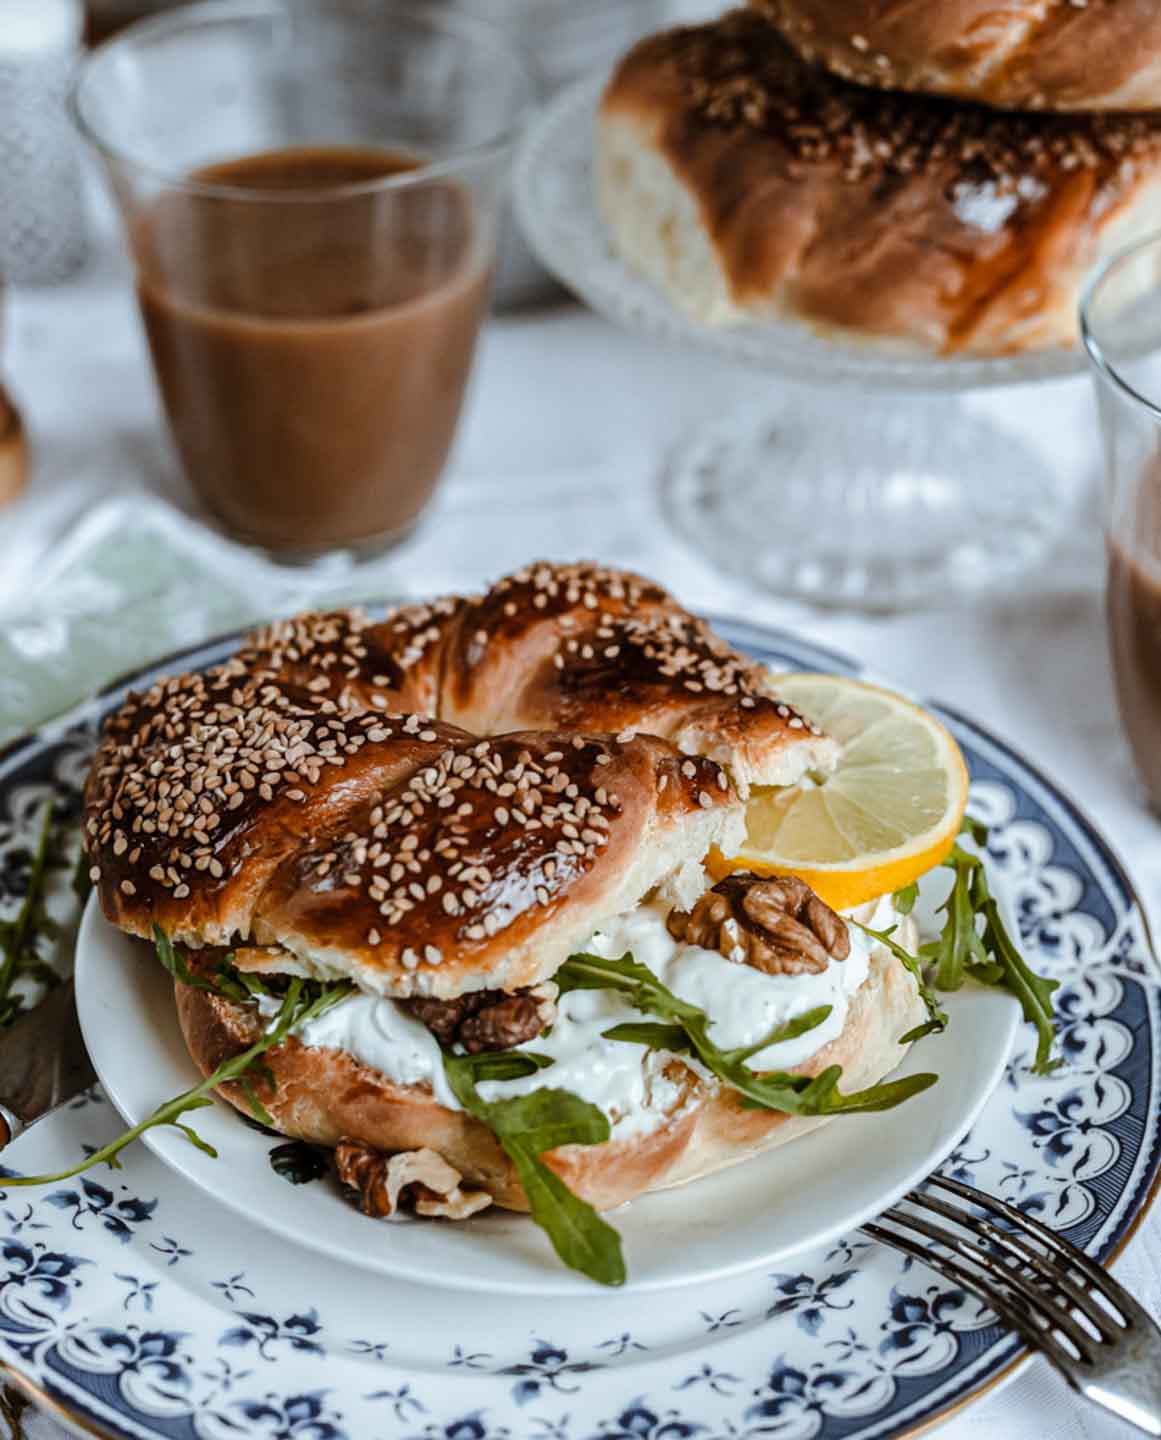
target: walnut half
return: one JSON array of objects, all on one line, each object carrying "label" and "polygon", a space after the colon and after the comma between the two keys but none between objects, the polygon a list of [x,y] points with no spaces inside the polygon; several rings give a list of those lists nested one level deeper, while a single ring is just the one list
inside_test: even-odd
[{"label": "walnut half", "polygon": [[832,959],[845,960],[850,952],[849,932],[841,917],[822,901],[805,882],[795,877],[759,877],[746,871],[731,874],[705,893],[690,911],[673,911],[668,918],[668,930],[675,939],[719,952],[727,959],[747,964],[767,974],[791,975],[822,972]]},{"label": "walnut half", "polygon": [[404,1009],[421,1021],[445,1047],[459,1042],[468,1054],[513,1048],[535,1038],[555,1020],[558,989],[554,982],[548,981],[511,993],[493,990],[474,991],[449,1000],[415,997],[400,1002]]},{"label": "walnut half", "polygon": [[488,1207],[493,1198],[483,1190],[461,1190],[462,1175],[434,1151],[426,1148],[388,1155],[370,1146],[351,1140],[342,1140],[335,1150],[335,1165],[340,1181],[358,1193],[362,1212],[376,1218],[389,1218],[403,1209],[412,1209],[419,1216],[463,1219]]}]

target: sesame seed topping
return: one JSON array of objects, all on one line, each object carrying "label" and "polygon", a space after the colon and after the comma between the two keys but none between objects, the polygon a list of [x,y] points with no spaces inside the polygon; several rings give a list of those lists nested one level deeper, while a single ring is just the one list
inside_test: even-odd
[{"label": "sesame seed topping", "polygon": [[1161,126],[1153,114],[1047,114],[1038,109],[1026,114],[896,91],[890,56],[871,49],[867,36],[852,36],[859,85],[802,61],[767,20],[752,9],[738,9],[707,25],[669,31],[650,41],[655,60],[675,67],[688,104],[687,133],[696,134],[695,118],[707,129],[748,131],[777,140],[781,166],[800,179],[814,170],[835,172],[846,183],[877,183],[924,173],[944,177],[957,168],[973,186],[982,183],[1019,199],[1021,180],[1081,169],[1095,171],[1113,186],[1120,185],[1125,164],[1161,153]]}]

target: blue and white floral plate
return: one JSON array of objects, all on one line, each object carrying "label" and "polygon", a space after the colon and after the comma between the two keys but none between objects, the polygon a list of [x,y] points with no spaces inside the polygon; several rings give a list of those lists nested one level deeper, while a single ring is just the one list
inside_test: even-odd
[{"label": "blue and white floral plate", "polygon": [[[826,1245],[881,1212],[938,1166],[968,1131],[1004,1073],[1020,1011],[1011,995],[969,984],[947,998],[948,1032],[913,1045],[895,1076],[936,1071],[940,1082],[895,1110],[849,1119],[691,1185],[639,1198],[610,1217],[622,1240],[630,1287],[637,1290],[682,1287],[779,1264],[788,1257]],[[487,1294],[589,1296],[595,1282],[561,1265],[543,1232],[525,1217],[493,1208],[466,1224],[373,1222],[347,1201],[333,1178],[291,1187],[270,1163],[280,1146],[246,1124],[224,1103],[197,1114],[196,1131],[217,1153],[209,1155],[172,1127],[149,1131],[144,1140],[180,1177],[292,1243],[395,1279]],[[126,936],[105,920],[95,896],[90,899],[76,942],[76,998],[82,1033],[105,1094],[128,1124],[142,1123],[163,1101],[200,1081],[178,1026],[172,982],[146,942]],[[918,906],[931,916],[947,894],[949,873],[940,869]]]},{"label": "blue and white floral plate", "polygon": [[[639,1294],[510,1298],[458,1292],[383,1277],[291,1245],[183,1183],[143,1146],[133,1148],[123,1167],[35,1191],[0,1187],[0,1363],[32,1397],[84,1432],[146,1440],[344,1440],[685,1440],[739,1440],[760,1436],[857,1440],[906,1434],[962,1403],[1012,1369],[1022,1350],[972,1298],[853,1232],[771,1268],[658,1296]],[[971,722],[945,712],[972,769],[972,810],[991,825],[991,866],[1018,919],[1026,949],[1039,968],[1058,977],[1063,1067],[1048,1079],[1030,1078],[1031,1035],[1021,1028],[1003,1080],[945,1168],[1032,1211],[1102,1261],[1119,1250],[1151,1200],[1161,1162],[1157,1066],[1161,992],[1144,916],[1118,860],[1070,801],[1025,761]],[[56,796],[58,816],[75,813],[97,723],[128,687],[122,684],[0,756],[0,916],[14,911],[27,874],[26,852],[46,797]],[[119,1132],[119,1118],[97,1089],[38,1125],[3,1158],[22,1170],[59,1168]],[[727,636],[773,666],[858,672],[855,664],[783,634],[722,622]],[[136,678],[215,661],[231,647],[227,640],[172,658]]]}]

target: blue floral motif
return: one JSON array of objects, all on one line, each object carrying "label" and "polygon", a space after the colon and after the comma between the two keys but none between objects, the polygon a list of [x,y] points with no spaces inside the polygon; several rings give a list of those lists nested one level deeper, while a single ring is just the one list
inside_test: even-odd
[{"label": "blue floral motif", "polygon": [[[951,1153],[940,1168],[941,1173],[970,1185],[977,1184],[977,1172],[988,1163],[992,1152],[986,1147],[977,1147],[970,1132]],[[970,1153],[978,1149],[978,1153]]]},{"label": "blue floral motif", "polygon": [[264,1360],[271,1361],[276,1359],[275,1347],[284,1344],[292,1350],[322,1356],[326,1349],[315,1337],[322,1333],[317,1311],[313,1307],[300,1314],[294,1314],[280,1321],[271,1316],[243,1311],[239,1317],[247,1323],[228,1329],[221,1337],[219,1344],[243,1348],[253,1345]]},{"label": "blue floral motif", "polygon": [[[132,1187],[85,1177],[39,1193],[0,1189],[0,1359],[48,1386],[68,1384],[68,1403],[99,1428],[171,1440],[377,1440],[773,1440],[859,1440],[894,1429],[897,1406],[905,1399],[909,1420],[925,1421],[1009,1360],[1017,1347],[978,1302],[914,1264],[853,1235],[796,1259],[796,1270],[775,1276],[768,1319],[743,1286],[700,1310],[683,1296],[659,1306],[656,1330],[643,1309],[615,1335],[576,1314],[566,1330],[532,1328],[518,1343],[479,1329],[439,1337],[448,1379],[404,1366],[395,1317],[370,1339],[350,1338],[328,1291],[274,1302],[264,1258],[225,1249],[183,1210],[176,1185],[147,1200],[150,1157],[120,1173]],[[1157,1173],[1161,1131],[1148,1099],[1158,1088],[1161,993],[1141,914],[1112,855],[1069,804],[971,724],[949,717],[972,768],[972,810],[991,826],[990,856],[1036,965],[1058,979],[1059,1047],[1066,1066],[1048,1078],[1027,1075],[1032,1034],[1023,1028],[1002,1089],[945,1164],[946,1173],[1006,1196],[1104,1256],[1120,1240]],[[83,720],[0,756],[0,914],[13,909],[11,851],[26,846],[44,798],[55,789],[64,813],[76,814],[99,706]],[[95,1087],[44,1127],[76,1125],[89,1143],[117,1121]],[[611,1385],[644,1357],[652,1391],[627,1402]],[[794,669],[826,667],[832,658],[788,645],[784,658]],[[527,1334],[553,1333],[568,1342],[530,1341]],[[312,1375],[325,1376],[330,1391],[308,1389]]]},{"label": "blue floral motif", "polygon": [[826,1312],[850,1309],[854,1303],[853,1298],[834,1299],[834,1292],[848,1285],[857,1272],[850,1269],[834,1272],[820,1279],[801,1272],[797,1275],[777,1274],[771,1276],[782,1298],[774,1302],[765,1313],[767,1319],[795,1312],[798,1326],[810,1335],[817,1335],[822,1326]]},{"label": "blue floral motif", "polygon": [[246,1277],[243,1272],[238,1272],[224,1281],[217,1281],[211,1282],[212,1288],[220,1291],[225,1302],[232,1305],[236,1303],[237,1295],[245,1295],[250,1298],[254,1298],[254,1291],[245,1283]]},{"label": "blue floral motif", "polygon": [[86,1333],[76,1332],[67,1335],[60,1350],[71,1361],[97,1374],[115,1375],[122,1394],[138,1405],[156,1410],[162,1407],[179,1411],[186,1408],[193,1378],[181,1349],[184,1333],[157,1329],[144,1330],[132,1323],[121,1329],[103,1326]]},{"label": "blue floral motif", "polygon": [[621,1335],[606,1340],[599,1343],[596,1348],[608,1351],[610,1358],[617,1358],[630,1351],[642,1352],[648,1350],[649,1346],[633,1338],[631,1334],[624,1331]]},{"label": "blue floral motif", "polygon": [[229,1394],[235,1387],[251,1377],[255,1373],[251,1368],[237,1369],[223,1356],[219,1354],[214,1357],[214,1368],[201,1372],[201,1378],[211,1383],[211,1389],[203,1398],[201,1403],[208,1408],[217,1403],[219,1396]]},{"label": "blue floral motif", "polygon": [[867,1251],[873,1247],[873,1242],[866,1240],[855,1240],[841,1237],[824,1256],[824,1263],[828,1265],[838,1261],[845,1265],[850,1264],[860,1252]]},{"label": "blue floral motif", "polygon": [[570,1416],[567,1412],[556,1419],[550,1419],[546,1417],[529,1417],[533,1428],[532,1434],[536,1440],[569,1440],[570,1432]]},{"label": "blue floral motif", "polygon": [[507,1426],[489,1421],[484,1410],[478,1409],[444,1423],[434,1422],[427,1424],[422,1431],[413,1433],[405,1440],[510,1440],[512,1432]]},{"label": "blue floral motif", "polygon": [[382,1363],[386,1361],[390,1345],[388,1341],[381,1341],[375,1342],[359,1338],[351,1340],[347,1346],[348,1352],[361,1358]]},{"label": "blue floral motif", "polygon": [[71,1306],[74,1293],[82,1284],[81,1268],[92,1263],[88,1259],[49,1249],[39,1241],[30,1246],[11,1238],[0,1247],[0,1259],[7,1269],[0,1276],[0,1343],[8,1345],[25,1362],[38,1354],[43,1344],[54,1336]]},{"label": "blue floral motif", "polygon": [[191,1249],[183,1247],[175,1238],[168,1236],[163,1236],[161,1245],[154,1242],[150,1242],[150,1248],[160,1254],[167,1257],[167,1266],[171,1267],[177,1264],[180,1260],[191,1257],[195,1252]]},{"label": "blue floral motif", "polygon": [[675,1384],[674,1388],[678,1390],[687,1390],[695,1386],[706,1385],[716,1394],[731,1395],[742,1381],[740,1377],[731,1373],[717,1370],[707,1362],[703,1362],[699,1370],[688,1376],[683,1380]]},{"label": "blue floral motif", "polygon": [[8,1221],[9,1233],[14,1235],[22,1233],[25,1229],[32,1230],[43,1230],[51,1228],[44,1222],[34,1218],[35,1211],[31,1204],[26,1204],[22,1213],[6,1209],[2,1212],[4,1219]]},{"label": "blue floral motif", "polygon": [[140,1302],[146,1312],[153,1312],[154,1298],[159,1282],[155,1281],[146,1282],[130,1274],[116,1273],[114,1278],[128,1285],[128,1291],[123,1300],[123,1308],[129,1310],[134,1302]]},{"label": "blue floral motif", "polygon": [[707,1427],[702,1423],[682,1418],[677,1410],[661,1411],[648,1403],[644,1397],[639,1397],[613,1418],[602,1422],[598,1430],[590,1435],[585,1440],[685,1440],[704,1433]]},{"label": "blue floral motif", "polygon": [[80,1110],[93,1106],[104,1105],[108,1103],[99,1084],[94,1084],[78,1092],[68,1104],[68,1108],[72,1110]]},{"label": "blue floral motif", "polygon": [[889,1315],[881,1327],[885,1334],[878,1347],[879,1354],[890,1360],[896,1371],[905,1364],[909,1370],[926,1370],[936,1364],[945,1365],[957,1354],[959,1334],[968,1329],[977,1329],[992,1323],[994,1318],[983,1303],[959,1289],[933,1284],[921,1293],[908,1293],[896,1286],[891,1288]]},{"label": "blue floral motif", "polygon": [[[240,1400],[232,1402],[229,1410],[245,1421],[245,1426],[237,1428],[250,1440],[319,1440],[347,1440],[347,1433],[341,1423],[341,1416],[328,1407],[325,1390],[281,1397],[272,1393],[261,1400]],[[226,1420],[226,1416],[219,1413],[218,1420]]]},{"label": "blue floral motif", "polygon": [[79,1190],[62,1190],[50,1193],[45,1202],[63,1210],[73,1210],[72,1223],[74,1229],[81,1230],[89,1218],[97,1218],[105,1229],[123,1243],[127,1243],[133,1234],[133,1227],[150,1221],[158,1203],[157,1199],[148,1201],[133,1197],[118,1201],[110,1190],[87,1178],[81,1178]]},{"label": "blue floral motif", "polygon": [[1132,1033],[1125,1026],[1109,1018],[1123,1000],[1124,985],[1113,973],[1104,971],[1080,974],[1054,996],[1059,1050],[1066,1062],[1071,1078],[1086,1075],[1096,1077],[1114,1067],[1128,1055],[1133,1045]]},{"label": "blue floral motif", "polygon": [[1128,1089],[1117,1076],[1100,1076],[1090,1087],[1070,1089],[1061,1094],[1045,1095],[1039,1109],[1027,1111],[1014,1107],[1013,1114],[1032,1136],[1033,1148],[1041,1154],[1049,1167],[1079,1181],[1105,1172],[1115,1163],[1120,1153],[1120,1143],[1108,1126],[1128,1108],[1130,1101]]},{"label": "blue floral motif", "polygon": [[781,1356],[775,1363],[764,1386],[758,1392],[758,1399],[746,1410],[746,1419],[765,1421],[774,1434],[808,1437],[818,1433],[826,1417],[862,1415],[881,1408],[895,1393],[895,1383],[887,1376],[843,1367],[833,1362],[819,1361],[807,1367],[796,1366]]},{"label": "blue floral motif", "polygon": [[547,1389],[561,1393],[575,1393],[579,1387],[574,1383],[566,1383],[566,1378],[586,1374],[604,1367],[600,1362],[584,1361],[569,1362],[567,1350],[546,1341],[538,1340],[533,1346],[527,1361],[499,1368],[495,1373],[523,1377],[512,1388],[512,1396],[518,1405],[524,1405]]},{"label": "blue floral motif", "polygon": [[365,1397],[370,1401],[390,1401],[396,1420],[403,1421],[425,1413],[426,1407],[413,1392],[411,1383],[405,1383],[395,1390],[383,1389],[371,1392]]},{"label": "blue floral motif", "polygon": [[461,1367],[471,1369],[477,1369],[484,1368],[486,1362],[493,1358],[490,1352],[470,1351],[460,1344],[456,1344],[453,1350],[452,1357],[447,1363],[449,1369]]}]

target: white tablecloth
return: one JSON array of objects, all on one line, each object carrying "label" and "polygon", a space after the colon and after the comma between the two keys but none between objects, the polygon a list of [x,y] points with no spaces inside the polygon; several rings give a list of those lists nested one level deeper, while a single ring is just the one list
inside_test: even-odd
[{"label": "white tablecloth", "polygon": [[[667,534],[655,496],[659,462],[675,435],[745,393],[781,393],[778,380],[744,375],[715,359],[673,351],[622,333],[578,309],[562,307],[550,312],[494,321],[487,331],[454,466],[422,534],[387,561],[354,578],[369,594],[463,589],[535,556],[595,557],[655,574],[692,606],[778,623],[860,656],[906,685],[972,713],[1032,756],[1086,807],[1121,852],[1156,921],[1161,907],[1161,831],[1142,803],[1115,714],[1103,624],[1097,505],[1099,450],[1094,409],[1085,380],[969,399],[1040,447],[1060,479],[1060,504],[1078,517],[1061,552],[1017,596],[998,603],[882,618],[813,611],[751,592],[704,564]],[[75,572],[76,524],[147,527],[165,520],[154,497],[181,495],[160,429],[138,324],[122,264],[111,246],[95,270],[68,288],[13,296],[4,371],[31,424],[37,469],[28,499],[0,516],[0,629],[42,635],[62,608],[99,604],[104,591]],[[1035,1361],[1012,1383],[946,1424],[948,1440],[1099,1437],[1121,1434],[1119,1426],[1082,1409],[1041,1361]],[[1118,1272],[1155,1312],[1161,1309],[1161,1217],[1146,1223],[1118,1266]],[[835,392],[834,404],[875,405],[875,399]],[[49,1422],[35,1419],[30,1434],[60,1434]],[[100,510],[101,502],[125,496],[122,510]],[[777,477],[771,477],[769,504],[777,506]]]}]

